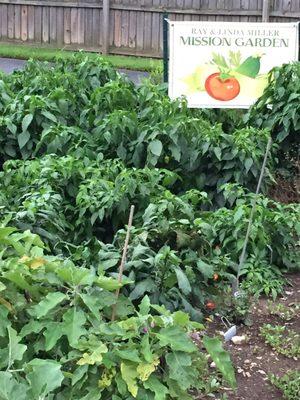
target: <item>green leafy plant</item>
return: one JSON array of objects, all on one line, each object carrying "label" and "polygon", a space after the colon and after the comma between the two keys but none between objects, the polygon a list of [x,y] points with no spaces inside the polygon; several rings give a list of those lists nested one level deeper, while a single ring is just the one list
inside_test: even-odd
[{"label": "green leafy plant", "polygon": [[286,305],[279,303],[269,302],[268,305],[268,311],[269,309],[271,315],[275,315],[279,317],[283,320],[285,321],[289,321],[293,319],[298,315],[300,308],[300,304],[298,303]]},{"label": "green leafy plant", "polygon": [[[70,260],[45,255],[43,244],[38,236],[29,232],[19,233],[9,227],[0,227],[0,264],[1,299],[0,310],[2,322],[0,333],[0,378],[3,395],[12,400],[20,398],[33,399],[48,396],[56,396],[61,399],[106,399],[132,396],[137,399],[154,398],[191,398],[188,394],[189,389],[201,389],[208,378],[206,357],[191,340],[189,333],[203,329],[202,325],[191,321],[186,313],[179,311],[172,314],[163,307],[152,305],[146,295],[136,310],[125,296],[120,296],[116,305],[117,321],[110,322],[111,306],[117,302],[113,290],[129,282],[125,279],[122,284],[96,270],[76,267]],[[229,384],[235,386],[234,372],[228,355],[223,349],[218,339],[205,338],[206,348]]]},{"label": "green leafy plant", "polygon": [[261,334],[265,340],[275,351],[288,357],[292,357],[297,358],[300,354],[300,334],[293,330],[288,329],[284,326],[273,326],[269,324],[265,324],[261,329]]},{"label": "green leafy plant", "polygon": [[280,377],[273,375],[270,376],[271,383],[280,390],[283,394],[284,399],[289,400],[295,400],[299,399],[300,393],[300,372],[296,370],[297,371],[290,371],[285,374],[281,377]]}]

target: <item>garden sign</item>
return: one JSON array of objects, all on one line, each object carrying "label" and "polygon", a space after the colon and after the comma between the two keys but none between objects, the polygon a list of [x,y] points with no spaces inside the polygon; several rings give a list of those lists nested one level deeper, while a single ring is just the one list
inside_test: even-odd
[{"label": "garden sign", "polygon": [[187,99],[189,108],[247,108],[253,104],[262,93],[267,84],[268,73],[273,67],[298,60],[299,36],[299,23],[272,23],[190,22],[183,21],[177,22],[169,21],[170,33],[169,96],[174,99],[184,95]]}]

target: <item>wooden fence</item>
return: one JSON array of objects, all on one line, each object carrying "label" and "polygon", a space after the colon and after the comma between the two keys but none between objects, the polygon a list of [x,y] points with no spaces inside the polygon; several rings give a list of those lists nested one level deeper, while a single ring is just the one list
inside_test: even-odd
[{"label": "wooden fence", "polygon": [[[115,54],[121,54],[144,55],[156,57],[161,57],[162,51],[162,17],[164,9],[168,12],[170,20],[190,20],[233,21],[261,21],[263,0],[103,0],[67,1],[57,0],[0,0],[0,42],[14,42],[63,48],[79,48],[96,51],[102,51],[105,47],[103,41],[103,33],[107,32],[109,37],[109,52]],[[300,19],[300,0],[271,0],[269,9],[270,21],[296,21]],[[103,22],[108,21],[106,31]]]}]

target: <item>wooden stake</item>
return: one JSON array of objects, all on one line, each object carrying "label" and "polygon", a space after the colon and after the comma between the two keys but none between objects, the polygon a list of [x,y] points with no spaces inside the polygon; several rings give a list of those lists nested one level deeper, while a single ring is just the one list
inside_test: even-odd
[{"label": "wooden stake", "polygon": [[[122,281],[124,267],[128,248],[130,235],[130,231],[132,226],[133,216],[135,207],[133,204],[130,209],[129,219],[128,222],[126,236],[123,250],[121,262],[119,268],[118,282],[121,283]],[[114,321],[115,320],[116,312],[116,307],[120,291],[120,288],[118,288],[115,293],[116,298],[116,302],[113,306],[112,315],[111,320]]]}]

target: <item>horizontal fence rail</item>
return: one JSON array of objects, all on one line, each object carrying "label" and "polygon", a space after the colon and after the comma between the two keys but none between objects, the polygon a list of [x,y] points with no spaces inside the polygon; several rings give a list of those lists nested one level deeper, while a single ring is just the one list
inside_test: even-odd
[{"label": "horizontal fence rail", "polygon": [[[109,1],[93,0],[82,2],[67,1],[27,0],[0,0],[0,39],[2,43],[20,43],[70,49],[83,49],[114,54],[125,54],[158,57],[162,57],[163,35],[162,26],[163,12],[168,12],[170,20],[183,21],[249,21],[255,22],[262,20],[262,0],[145,0],[113,0]],[[274,0],[270,2],[269,15],[270,21],[283,22],[300,20],[300,0]]]}]

